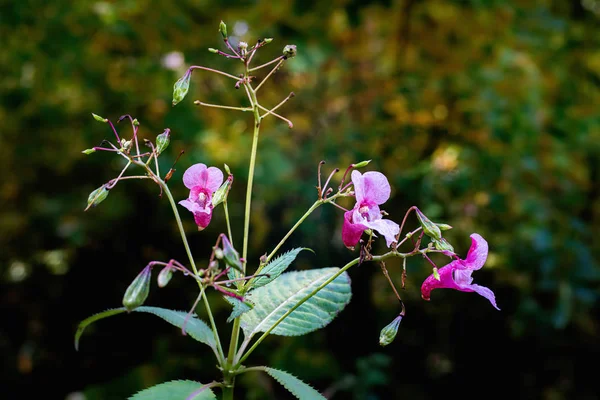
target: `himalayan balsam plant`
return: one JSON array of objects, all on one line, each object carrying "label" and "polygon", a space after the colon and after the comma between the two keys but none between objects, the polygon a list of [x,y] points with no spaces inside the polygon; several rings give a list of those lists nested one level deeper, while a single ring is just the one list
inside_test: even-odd
[{"label": "himalayan balsam plant", "polygon": [[[260,128],[267,117],[280,119],[292,129],[293,123],[275,111],[295,95],[290,94],[274,107],[267,107],[259,102],[259,94],[266,89],[269,78],[296,55],[296,45],[287,45],[280,56],[262,65],[253,66],[252,61],[261,48],[273,41],[269,38],[258,40],[252,47],[243,41],[234,47],[229,40],[226,26],[222,21],[219,28],[227,50],[208,49],[212,53],[234,60],[242,68],[237,75],[201,66],[192,66],[174,85],[173,106],[182,101],[188,92],[193,70],[201,70],[221,75],[231,80],[232,86],[247,93],[248,106],[217,105],[196,101],[197,105],[252,113],[254,118],[241,247],[234,244],[228,208],[228,194],[235,180],[226,164],[223,169],[198,162],[184,172],[182,180],[189,193],[188,197],[177,202],[172,195],[168,183],[181,185],[180,177],[174,176],[174,170],[160,171],[158,160],[169,144],[171,132],[168,128],[153,141],[138,141],[139,122],[127,114],[118,119],[130,121],[132,132],[130,139],[121,137],[110,120],[94,114],[95,119],[110,126],[117,142],[104,141],[98,146],[82,152],[86,154],[103,151],[125,159],[125,166],[118,175],[89,194],[87,209],[98,206],[119,182],[131,179],[147,179],[160,187],[160,195],[167,198],[172,209],[188,260],[150,261],[128,287],[123,298],[123,307],[107,310],[80,322],[75,339],[76,348],[86,327],[97,320],[123,313],[139,312],[152,314],[177,327],[184,335],[208,346],[212,351],[222,376],[210,383],[182,380],[163,383],[134,394],[130,400],[164,399],[183,400],[214,399],[214,389],[221,389],[223,399],[233,399],[236,376],[249,371],[263,371],[270,375],[299,399],[324,399],[322,395],[310,386],[289,373],[266,366],[248,366],[252,353],[270,335],[297,336],[325,327],[350,302],[351,290],[348,268],[368,262],[378,262],[399,301],[399,314],[381,331],[379,342],[383,347],[393,341],[406,310],[386,268],[385,259],[400,258],[403,263],[402,286],[406,278],[406,259],[417,255],[433,267],[432,274],[422,283],[422,299],[429,300],[433,289],[450,288],[465,292],[475,292],[489,300],[497,309],[493,291],[473,283],[472,272],[484,266],[488,251],[487,240],[475,233],[471,235],[472,245],[465,259],[460,258],[441,233],[451,226],[433,222],[416,207],[410,207],[399,225],[381,207],[390,197],[391,189],[385,174],[375,171],[359,172],[370,165],[368,160],[349,165],[336,187],[331,180],[340,170],[335,168],[323,183],[320,175],[325,161],[318,163],[315,201],[277,244],[258,259],[248,259],[254,175],[257,157]],[[339,208],[343,244],[359,255],[341,268],[326,268],[285,272],[304,248],[285,249],[286,241],[317,208],[326,205]],[[196,300],[188,312],[143,305],[149,293],[153,271],[159,287],[167,286],[174,276],[195,280],[199,289]],[[193,219],[199,231],[210,225],[213,213],[224,212],[227,233],[218,234],[207,264],[197,266],[181,218]],[[232,307],[229,319],[231,333],[229,343],[224,343],[206,294],[208,290],[217,290]],[[429,253],[441,253],[453,260],[439,269],[429,257]],[[420,225],[416,230],[403,233],[405,222],[413,211]],[[383,254],[372,254],[373,243],[383,238],[386,250]],[[352,197],[355,205],[349,210],[338,204],[338,199]],[[199,305],[205,307],[209,323],[198,318],[194,312]],[[127,174],[131,167],[141,172]],[[255,76],[268,70],[261,78]]]}]

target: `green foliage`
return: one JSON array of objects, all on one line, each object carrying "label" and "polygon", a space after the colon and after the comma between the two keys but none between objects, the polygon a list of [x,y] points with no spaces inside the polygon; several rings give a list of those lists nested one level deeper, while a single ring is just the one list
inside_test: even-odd
[{"label": "green foliage", "polygon": [[268,275],[258,277],[253,280],[251,286],[253,288],[258,288],[271,282],[281,275],[296,258],[300,251],[305,250],[311,250],[304,248],[296,248],[285,253],[277,257],[271,261],[262,269],[261,274]]},{"label": "green foliage", "polygon": [[[297,305],[298,301],[312,292],[340,269],[337,268],[325,268],[302,271],[294,271],[283,274],[276,280],[267,285],[252,291],[247,298],[254,303],[255,307],[241,316],[241,326],[247,339],[258,332],[268,331],[284,314]],[[350,277],[345,272],[296,309],[284,320],[271,331],[272,334],[287,336],[293,336],[302,335],[323,327],[330,323],[333,319],[348,303],[351,297]]]},{"label": "green foliage", "polygon": [[269,367],[254,367],[251,369],[256,369],[264,371],[270,375],[289,391],[297,398],[300,400],[325,400],[325,397],[318,392],[316,390],[293,375],[287,372]]},{"label": "green foliage", "polygon": [[216,399],[216,397],[210,388],[206,388],[196,395],[192,397],[188,397],[201,388],[202,388],[203,384],[194,381],[186,380],[178,380],[164,383],[148,388],[130,397],[129,400],[207,400]]},{"label": "green foliage", "polygon": [[229,302],[233,306],[233,310],[227,320],[228,323],[232,322],[236,318],[246,312],[252,309],[252,307],[248,301],[245,302],[233,297],[229,296],[224,296],[225,300]]},{"label": "green foliage", "polygon": [[[209,345],[216,353],[216,344],[214,336],[207,324],[193,315],[186,319],[185,332],[191,337],[200,342]],[[187,316],[187,312],[176,311],[162,308],[142,306],[131,311],[134,312],[141,312],[153,314],[161,318],[167,322],[179,328],[182,328]],[[85,329],[92,323],[105,318],[125,312],[127,308],[119,308],[105,311],[94,315],[84,320],[79,324],[75,337],[75,348],[78,349],[79,345],[79,340]]]}]

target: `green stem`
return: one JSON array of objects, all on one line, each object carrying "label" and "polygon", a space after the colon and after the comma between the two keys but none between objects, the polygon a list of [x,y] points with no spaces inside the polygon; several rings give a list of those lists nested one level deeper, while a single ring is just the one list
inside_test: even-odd
[{"label": "green stem", "polygon": [[231,228],[230,219],[228,211],[228,206],[226,198],[223,203],[225,214],[227,228],[228,232],[229,240],[232,246],[234,245]]},{"label": "green stem", "polygon": [[[324,282],[303,298],[279,318],[268,330],[264,332],[243,356],[241,356],[251,339],[251,337],[246,338],[238,353],[239,362],[238,360],[232,369],[236,370],[256,348],[270,333],[274,329],[295,310],[334,280],[344,272],[354,265],[356,265],[360,260],[360,258],[356,258],[344,266],[339,271]],[[391,251],[379,256],[374,256],[368,261],[381,261],[391,257],[399,257],[404,258],[410,255],[412,253],[399,253],[395,251]]]}]

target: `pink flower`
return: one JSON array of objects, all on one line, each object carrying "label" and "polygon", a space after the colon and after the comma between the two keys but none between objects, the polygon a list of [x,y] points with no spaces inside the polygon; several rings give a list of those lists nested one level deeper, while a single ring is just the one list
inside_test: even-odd
[{"label": "pink flower", "polygon": [[354,187],[356,202],[354,208],[344,214],[344,222],[342,230],[342,238],[344,243],[348,248],[352,248],[358,243],[363,232],[367,229],[375,230],[385,237],[388,248],[396,240],[395,236],[399,233],[399,225],[392,221],[383,219],[379,207],[389,199],[391,190],[387,179],[382,173],[374,171],[366,172],[364,175],[355,170],[351,176]]},{"label": "pink flower", "polygon": [[471,276],[472,272],[483,267],[488,255],[488,242],[478,234],[475,233],[470,236],[472,240],[472,244],[465,260],[457,259],[438,270],[440,281],[431,275],[423,282],[421,290],[423,300],[430,300],[430,293],[433,289],[442,288],[450,288],[465,292],[475,292],[488,299],[495,308],[500,310],[496,304],[494,293],[488,288],[474,284],[472,284],[473,279]]},{"label": "pink flower", "polygon": [[178,203],[183,206],[193,213],[195,221],[199,230],[203,230],[210,222],[212,215],[213,206],[212,201],[212,195],[221,185],[223,181],[223,174],[217,167],[208,167],[208,169],[205,164],[199,163],[188,168],[183,175],[183,180],[184,184],[190,191],[189,198]]}]

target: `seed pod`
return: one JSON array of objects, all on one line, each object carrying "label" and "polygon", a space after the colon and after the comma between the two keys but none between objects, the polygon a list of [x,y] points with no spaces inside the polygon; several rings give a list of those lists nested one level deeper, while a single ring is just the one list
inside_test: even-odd
[{"label": "seed pod", "polygon": [[379,344],[382,346],[386,346],[390,344],[395,339],[399,326],[402,319],[402,315],[398,315],[392,322],[382,329],[380,333]]},{"label": "seed pod", "polygon": [[435,240],[440,240],[442,237],[440,228],[428,218],[417,208],[416,210],[416,214],[423,229],[424,233],[430,237]]},{"label": "seed pod", "polygon": [[159,287],[163,288],[164,287],[168,284],[171,279],[173,275],[173,269],[169,266],[168,265],[162,269],[159,274],[157,278],[157,282]]},{"label": "seed pod", "polygon": [[144,303],[148,296],[150,288],[151,272],[151,267],[145,267],[138,275],[129,286],[126,291],[123,298],[123,304],[129,312],[131,311]]},{"label": "seed pod", "polygon": [[169,146],[170,142],[170,130],[168,127],[164,132],[158,135],[156,139],[156,149],[157,155],[159,155]]},{"label": "seed pod", "polygon": [[87,211],[89,208],[97,206],[99,204],[106,199],[109,193],[109,191],[107,188],[107,184],[105,184],[91,192],[88,198],[87,206],[85,210]]},{"label": "seed pod", "polygon": [[188,69],[184,75],[174,84],[173,99],[172,101],[173,107],[184,99],[188,92],[191,78],[191,70]]}]

